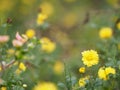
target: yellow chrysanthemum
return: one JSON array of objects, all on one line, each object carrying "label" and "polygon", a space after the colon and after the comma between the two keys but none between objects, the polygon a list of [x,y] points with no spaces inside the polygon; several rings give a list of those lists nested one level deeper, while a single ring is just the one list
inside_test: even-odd
[{"label": "yellow chrysanthemum", "polygon": [[41,44],[41,49],[46,52],[49,53],[53,52],[55,50],[56,46],[56,44],[48,39],[48,38],[45,37],[40,40]]},{"label": "yellow chrysanthemum", "polygon": [[120,22],[118,24],[117,22],[117,26],[116,24],[118,30],[120,30]]},{"label": "yellow chrysanthemum", "polygon": [[5,87],[1,87],[0,90],[7,90],[7,88]]},{"label": "yellow chrysanthemum", "polygon": [[107,80],[106,74],[104,69],[102,68],[100,68],[98,72],[98,76],[100,79]]},{"label": "yellow chrysanthemum", "polygon": [[31,29],[28,29],[26,32],[26,36],[29,38],[33,38],[35,35],[35,30]]},{"label": "yellow chrysanthemum", "polygon": [[88,51],[83,51],[82,54],[82,60],[85,66],[86,64],[88,67],[92,67],[90,66],[98,64],[99,60],[99,56],[97,52],[93,50],[86,50]]},{"label": "yellow chrysanthemum", "polygon": [[105,68],[106,75],[113,74],[117,73],[116,72],[115,69],[111,67],[106,67],[108,68]]},{"label": "yellow chrysanthemum", "polygon": [[50,82],[46,82],[42,83],[39,83],[39,84],[35,86],[33,90],[58,90],[55,84]]},{"label": "yellow chrysanthemum", "polygon": [[108,27],[105,27],[101,29],[99,33],[100,38],[104,39],[111,38],[112,37],[112,33],[113,33],[112,29]]},{"label": "yellow chrysanthemum", "polygon": [[111,74],[115,74],[116,72],[114,68],[110,67],[105,67],[107,68],[100,68],[98,72],[98,76],[100,79],[107,80],[108,79],[108,75]]},{"label": "yellow chrysanthemum", "polygon": [[64,70],[64,64],[60,61],[56,61],[56,62],[53,68],[55,73],[58,74],[62,74]]},{"label": "yellow chrysanthemum", "polygon": [[79,78],[79,85],[80,87],[84,87],[86,83],[84,79],[85,78],[81,78],[80,80]]},{"label": "yellow chrysanthemum", "polygon": [[89,78],[89,76],[85,76],[87,77],[81,78],[79,80],[79,85],[80,87],[84,87],[86,84],[86,80],[90,79]]},{"label": "yellow chrysanthemum", "polygon": [[85,73],[85,67],[80,67],[79,70],[80,73]]},{"label": "yellow chrysanthemum", "polygon": [[47,15],[41,13],[39,14],[38,15],[37,20],[37,24],[40,25],[42,25],[47,18]]}]

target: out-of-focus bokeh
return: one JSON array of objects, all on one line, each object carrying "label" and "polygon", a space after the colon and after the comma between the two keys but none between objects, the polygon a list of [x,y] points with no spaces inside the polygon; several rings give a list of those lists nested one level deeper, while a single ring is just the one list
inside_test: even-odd
[{"label": "out-of-focus bokeh", "polygon": [[[47,22],[49,25],[49,27],[42,30],[39,28],[35,29],[38,34],[38,36],[42,35],[44,36],[48,36],[58,42],[64,49],[67,53],[65,54],[63,55],[67,56],[66,54],[78,54],[79,50],[80,50],[84,47],[85,47],[89,46],[94,47],[94,43],[96,43],[96,39],[98,38],[96,33],[99,28],[100,27],[106,25],[110,26],[115,20],[117,17],[116,13],[118,12],[119,8],[119,0],[72,0],[25,0],[0,0],[0,19],[3,20],[4,20],[9,17],[10,18],[13,20],[12,26],[12,30],[10,30],[8,31],[12,34],[16,31],[24,32],[29,28],[36,28],[34,27],[36,24],[36,20],[37,16],[40,11],[48,16]],[[98,23],[101,23],[99,25],[98,27]],[[91,41],[92,38],[92,43]],[[84,39],[83,37],[84,35]]]}]

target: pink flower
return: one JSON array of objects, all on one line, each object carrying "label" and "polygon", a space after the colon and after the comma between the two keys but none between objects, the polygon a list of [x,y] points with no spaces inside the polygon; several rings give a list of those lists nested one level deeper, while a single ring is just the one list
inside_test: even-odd
[{"label": "pink flower", "polygon": [[8,41],[9,40],[9,36],[7,35],[4,35],[0,36],[0,43],[4,43]]},{"label": "pink flower", "polygon": [[19,47],[23,46],[24,43],[18,40],[14,39],[12,42],[13,46],[15,47]]},{"label": "pink flower", "polygon": [[16,34],[16,39],[20,41],[24,40],[23,39],[20,35],[18,31]]},{"label": "pink flower", "polygon": [[23,45],[27,40],[26,36],[25,35],[21,36],[20,35],[18,31],[16,34],[16,39],[13,40],[12,43],[14,47],[19,47],[23,46]]},{"label": "pink flower", "polygon": [[17,40],[23,42],[24,44],[27,40],[28,39],[24,36],[25,37],[20,36],[19,32],[16,33],[16,38]]}]

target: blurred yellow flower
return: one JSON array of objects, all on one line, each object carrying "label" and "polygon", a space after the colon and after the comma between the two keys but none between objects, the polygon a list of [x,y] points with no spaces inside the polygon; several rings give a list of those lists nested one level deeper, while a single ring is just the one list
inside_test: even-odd
[{"label": "blurred yellow flower", "polygon": [[93,50],[86,50],[88,51],[83,51],[82,54],[82,60],[85,66],[86,64],[88,67],[92,67],[90,66],[98,64],[99,60],[99,56],[97,52]]},{"label": "blurred yellow flower", "polygon": [[117,22],[117,26],[116,24],[118,30],[120,30],[120,22],[118,24]]},{"label": "blurred yellow flower", "polygon": [[76,13],[72,12],[71,12],[66,15],[61,19],[64,26],[68,28],[70,28],[76,25],[78,21],[78,17]]},{"label": "blurred yellow flower", "polygon": [[60,61],[56,61],[53,68],[55,73],[58,74],[62,74],[64,70],[64,64]]},{"label": "blurred yellow flower", "polygon": [[7,88],[5,87],[1,87],[0,90],[7,90]]},{"label": "blurred yellow flower", "polygon": [[13,55],[15,52],[15,50],[13,49],[8,49],[7,52],[9,55]]},{"label": "blurred yellow flower", "polygon": [[41,83],[37,83],[39,84],[35,86],[33,90],[58,90],[55,84],[50,82],[45,82]]},{"label": "blurred yellow flower", "polygon": [[112,29],[108,27],[105,27],[101,29],[99,33],[100,38],[104,39],[111,38],[113,33]]},{"label": "blurred yellow flower", "polygon": [[25,71],[26,70],[26,66],[24,65],[25,64],[21,62],[19,65],[19,69],[23,71]]},{"label": "blurred yellow flower", "polygon": [[19,69],[18,69],[14,72],[19,75],[22,71]]},{"label": "blurred yellow flower", "polygon": [[53,13],[54,9],[52,4],[47,2],[43,2],[40,6],[41,10],[42,8],[42,13],[48,15],[49,16]]},{"label": "blurred yellow flower", "polygon": [[47,19],[47,15],[45,14],[39,13],[37,19],[37,24],[40,25],[44,24],[45,20]]},{"label": "blurred yellow flower", "polygon": [[79,85],[80,87],[84,87],[86,84],[86,80],[90,79],[89,78],[89,76],[85,76],[87,77],[81,78],[79,80]]},{"label": "blurred yellow flower", "polygon": [[41,49],[46,52],[49,53],[53,52],[55,50],[56,46],[56,44],[54,42],[50,41],[51,40],[46,37],[44,37],[40,39],[41,45]]},{"label": "blurred yellow flower", "polygon": [[[24,63],[21,62],[19,65],[19,66],[15,73],[18,74],[22,73],[21,72],[26,70],[26,65],[25,67]],[[17,66],[17,61],[16,64]]]},{"label": "blurred yellow flower", "polygon": [[85,73],[85,67],[80,67],[79,70],[80,73]]},{"label": "blurred yellow flower", "polygon": [[106,75],[113,74],[117,73],[116,72],[115,69],[111,67],[106,67],[108,68],[105,68]]},{"label": "blurred yellow flower", "polygon": [[33,38],[35,35],[35,30],[31,29],[28,29],[26,32],[26,36],[29,38]]},{"label": "blurred yellow flower", "polygon": [[79,81],[79,85],[80,87],[84,87],[86,83],[84,78],[80,78]]},{"label": "blurred yellow flower", "polygon": [[107,80],[106,74],[104,69],[102,68],[100,68],[98,72],[98,76],[100,79]]},{"label": "blurred yellow flower", "polygon": [[116,72],[114,68],[110,67],[105,67],[107,68],[100,68],[98,71],[98,77],[101,79],[105,80],[109,79],[108,76],[110,74],[115,74]]}]

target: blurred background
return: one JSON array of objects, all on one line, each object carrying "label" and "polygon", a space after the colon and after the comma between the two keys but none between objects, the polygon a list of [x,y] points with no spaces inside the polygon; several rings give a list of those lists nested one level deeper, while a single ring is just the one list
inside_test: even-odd
[{"label": "blurred background", "polygon": [[[101,27],[107,26],[114,27],[114,25],[120,14],[119,12],[120,6],[120,0],[0,0],[0,21],[6,21],[8,17],[12,19],[12,23],[10,27],[8,29],[8,34],[11,35],[11,38],[14,38],[15,33],[18,31],[21,33],[25,33],[27,29],[34,29],[36,33],[37,37],[41,38],[42,37],[47,37],[53,41],[57,43],[57,49],[51,54],[49,55],[54,56],[50,59],[57,59],[61,60],[65,62],[67,61],[73,68],[72,67],[73,72],[78,73],[78,69],[80,65],[81,51],[85,50],[86,49],[92,49],[96,48],[96,45],[99,41],[98,32]],[[37,15],[41,12],[47,15],[48,17],[45,22],[43,26],[38,26],[36,25]],[[39,53],[36,54],[36,59],[39,59]],[[4,28],[0,28],[1,30]]]}]

